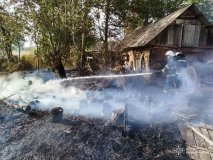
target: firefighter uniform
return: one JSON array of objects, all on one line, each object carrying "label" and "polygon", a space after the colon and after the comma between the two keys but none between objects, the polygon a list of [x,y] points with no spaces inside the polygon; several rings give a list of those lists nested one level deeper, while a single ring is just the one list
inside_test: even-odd
[{"label": "firefighter uniform", "polygon": [[166,78],[166,81],[164,91],[167,92],[172,90],[170,89],[175,89],[176,87],[177,74],[176,73],[177,68],[176,67],[176,63],[175,58],[174,60],[175,55],[173,51],[167,51],[165,55],[167,56],[167,63],[163,69],[162,68],[162,72],[165,74]]},{"label": "firefighter uniform", "polygon": [[186,58],[184,54],[181,53],[183,52],[177,52],[175,53],[175,57],[177,72],[176,70],[177,74],[177,80],[176,84],[178,88],[185,84],[186,83],[184,79],[184,75],[186,74],[185,71],[186,73],[187,63]]},{"label": "firefighter uniform", "polygon": [[178,69],[186,68],[187,67],[187,63],[186,58],[184,54],[181,53],[183,52],[176,52],[175,55],[176,64]]}]

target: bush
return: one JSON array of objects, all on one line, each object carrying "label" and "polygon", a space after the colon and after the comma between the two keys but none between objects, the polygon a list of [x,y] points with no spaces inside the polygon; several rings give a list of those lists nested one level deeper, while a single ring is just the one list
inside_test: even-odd
[{"label": "bush", "polygon": [[27,55],[23,55],[21,58],[21,67],[20,65],[21,68],[19,69],[26,70],[31,70],[36,68],[37,59],[35,55],[33,54],[25,54]]}]

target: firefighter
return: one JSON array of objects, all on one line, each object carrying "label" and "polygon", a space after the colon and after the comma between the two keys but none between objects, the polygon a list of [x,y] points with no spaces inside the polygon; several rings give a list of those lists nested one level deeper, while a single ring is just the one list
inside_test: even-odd
[{"label": "firefighter", "polygon": [[176,52],[175,55],[176,66],[177,72],[176,70],[177,74],[177,80],[176,85],[179,89],[185,82],[184,77],[185,74],[186,76],[186,73],[187,63],[185,55],[181,52]]},{"label": "firefighter", "polygon": [[163,74],[164,73],[166,77],[166,84],[165,82],[164,92],[168,92],[171,91],[171,90],[176,88],[176,82],[177,78],[176,80],[177,77],[176,72],[176,68],[175,53],[173,51],[169,50],[170,51],[167,51],[165,55],[167,58],[167,63],[163,69],[162,70]]},{"label": "firefighter", "polygon": [[181,52],[176,52],[175,54],[175,58],[177,66],[177,68],[182,69],[182,68],[186,68],[187,67],[187,63],[185,55]]}]

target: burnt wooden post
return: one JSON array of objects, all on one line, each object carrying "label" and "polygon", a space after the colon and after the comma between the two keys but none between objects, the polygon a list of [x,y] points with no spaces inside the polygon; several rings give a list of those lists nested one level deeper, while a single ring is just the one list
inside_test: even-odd
[{"label": "burnt wooden post", "polygon": [[128,131],[128,105],[125,105],[124,116],[124,132],[127,133]]},{"label": "burnt wooden post", "polygon": [[152,116],[153,112],[153,99],[150,95],[148,98],[148,104],[150,108],[149,117],[149,121],[151,129],[153,126],[153,114]]}]

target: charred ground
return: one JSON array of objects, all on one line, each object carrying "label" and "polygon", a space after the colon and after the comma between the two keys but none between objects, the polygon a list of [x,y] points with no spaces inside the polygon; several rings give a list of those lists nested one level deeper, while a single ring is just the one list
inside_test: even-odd
[{"label": "charred ground", "polygon": [[[106,121],[101,119],[89,118],[78,116],[65,116],[62,122],[58,123],[52,123],[50,114],[47,112],[42,112],[38,111],[34,114],[30,115],[20,110],[1,104],[0,111],[0,155],[1,159],[82,159],[135,159],[181,159],[179,160],[188,159],[184,150],[185,146],[184,142],[181,138],[177,125],[174,123],[163,123],[152,126],[145,124],[141,127],[130,131],[128,134],[124,134],[123,130],[123,126],[116,125],[116,123],[111,123],[106,125]],[[176,151],[177,146],[183,148],[183,150],[179,156]]]}]

